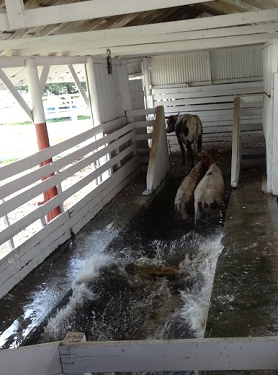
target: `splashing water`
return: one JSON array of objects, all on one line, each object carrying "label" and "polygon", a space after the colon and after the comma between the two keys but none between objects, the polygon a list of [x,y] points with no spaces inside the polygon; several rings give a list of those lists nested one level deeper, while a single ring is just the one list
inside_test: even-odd
[{"label": "splashing water", "polygon": [[68,331],[85,331],[88,340],[121,340],[155,338],[159,339],[199,337],[203,335],[207,315],[217,259],[222,249],[221,243],[222,233],[218,234],[212,237],[205,238],[195,233],[189,233],[174,241],[153,241],[149,245],[155,252],[154,258],[140,257],[137,251],[134,255],[133,263],[131,268],[131,259],[115,258],[110,254],[97,253],[85,262],[85,266],[77,274],[72,284],[73,293],[66,307],[58,311],[55,317],[50,319],[43,335],[43,341],[63,339]]},{"label": "splashing water", "polygon": [[88,260],[87,260],[85,265],[78,273],[72,283],[72,294],[67,305],[63,308],[59,310],[55,317],[50,319],[44,330],[43,339],[45,341],[49,341],[49,339],[58,339],[66,332],[72,329],[71,321],[77,310],[83,307],[86,302],[96,300],[97,296],[89,287],[87,283],[99,277],[102,268],[114,262],[112,256],[104,254],[95,254]]}]

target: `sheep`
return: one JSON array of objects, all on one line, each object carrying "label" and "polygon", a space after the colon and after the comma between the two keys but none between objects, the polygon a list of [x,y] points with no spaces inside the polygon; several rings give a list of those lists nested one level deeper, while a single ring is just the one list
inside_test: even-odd
[{"label": "sheep", "polygon": [[201,155],[201,159],[191,171],[183,180],[176,194],[175,201],[175,207],[177,211],[182,217],[183,219],[187,219],[194,216],[194,191],[196,187],[203,177],[211,165],[221,158],[219,151],[215,149],[210,149],[205,153]]},{"label": "sheep", "polygon": [[196,140],[198,152],[200,153],[202,148],[202,134],[203,132],[202,123],[199,117],[200,116],[188,114],[183,115],[171,116],[167,119],[167,125],[166,132],[169,133],[175,131],[182,155],[182,165],[185,165],[185,155],[184,144],[186,145],[187,151],[187,156],[188,162],[191,161],[191,170],[194,165],[194,154],[192,149],[192,145]]},{"label": "sheep", "polygon": [[208,170],[197,186],[194,193],[194,204],[195,216],[194,220],[196,225],[197,219],[203,214],[208,214],[212,216],[216,216],[219,214],[223,200],[224,188],[224,182],[223,175],[219,167],[214,162]]}]

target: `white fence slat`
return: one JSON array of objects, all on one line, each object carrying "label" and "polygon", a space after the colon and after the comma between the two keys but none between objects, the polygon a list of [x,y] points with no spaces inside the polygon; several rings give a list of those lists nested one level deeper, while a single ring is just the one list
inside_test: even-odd
[{"label": "white fence slat", "polygon": [[42,162],[51,158],[56,155],[61,153],[75,146],[100,133],[102,133],[103,129],[103,125],[102,124],[98,126],[82,133],[74,137],[52,146],[21,160],[17,161],[6,166],[1,168],[1,179],[5,179],[38,165]]},{"label": "white fence slat", "polygon": [[[27,256],[31,259],[41,250],[42,244],[45,239],[47,240],[49,245],[51,242],[50,238],[55,241],[56,237],[55,231],[59,231],[61,227],[65,225],[69,218],[69,215],[67,211],[65,211],[49,223],[38,232],[36,233],[26,241],[13,250],[13,252],[8,254],[0,260],[0,284],[11,276],[15,270],[20,270],[24,264],[24,260],[28,259],[23,257],[30,252],[30,255]],[[6,274],[5,271],[6,269],[9,269]]]},{"label": "white fence slat", "polygon": [[46,344],[42,344],[34,346],[28,346],[15,349],[8,349],[0,351],[1,374],[10,375],[28,375],[32,374],[41,375],[62,375],[62,370],[58,348],[60,342],[54,342]]},{"label": "white fence slat", "polygon": [[[67,165],[98,148],[108,143],[113,141],[134,128],[134,124],[129,124],[115,132],[89,144],[81,148],[70,154],[65,156],[60,159],[55,161],[27,174],[12,181],[0,187],[0,199],[5,197],[37,181],[38,180],[50,175],[50,174],[58,171],[62,168]],[[59,181],[53,185],[54,186],[60,182]]]},{"label": "white fence slat", "polygon": [[263,92],[263,82],[261,81],[254,81],[252,82],[229,83],[221,84],[217,84],[198,86],[184,87],[184,86],[173,88],[169,87],[165,88],[165,87],[161,88],[158,86],[153,86],[152,89],[152,93],[155,94],[163,94],[183,92],[193,93],[194,92],[210,92],[215,86],[215,89],[222,89],[226,91],[228,90],[241,89],[245,89],[246,87],[251,88],[260,88]]},{"label": "white fence slat", "polygon": [[155,108],[151,108],[147,109],[131,110],[126,111],[126,115],[129,117],[145,115],[151,114],[155,114]]},{"label": "white fence slat", "polygon": [[29,169],[38,165],[42,162],[75,146],[91,138],[104,131],[104,129],[108,129],[110,123],[114,125],[115,121],[119,122],[124,121],[124,117],[120,118],[100,125],[78,135],[74,137],[64,141],[56,145],[50,147],[28,157],[13,163],[1,168],[1,180],[8,178],[21,172],[27,169]]},{"label": "white fence slat", "polygon": [[[61,183],[62,181],[71,176],[80,170],[91,164],[98,159],[103,156],[115,149],[115,148],[131,139],[135,136],[135,131],[129,133],[113,143],[88,157],[80,161],[63,171],[58,174],[52,176],[27,190],[5,202],[0,205],[0,217],[12,211],[18,207],[41,194],[49,189],[54,186]],[[100,144],[104,142],[102,137]],[[59,202],[58,206],[59,205],[64,202]],[[62,195],[59,193],[58,197]]]},{"label": "white fence slat", "polygon": [[113,342],[88,342],[80,344],[65,345],[62,343],[59,347],[60,357],[64,373],[70,374],[77,372],[140,372],[163,371],[232,370],[278,370],[278,364],[277,354],[278,348],[278,341],[277,337],[269,337],[255,338],[250,337],[248,338],[229,338],[169,340],[139,341]]},{"label": "white fence slat", "polygon": [[72,233],[76,233],[88,222],[113,198],[129,183],[130,183],[135,176],[139,172],[138,169],[139,165],[137,157],[134,157],[120,169],[115,172],[115,178],[111,181],[106,180],[99,186],[103,188],[99,190],[99,194],[96,196],[79,210],[78,212],[74,212],[70,219],[72,227],[71,228]]},{"label": "white fence slat", "polygon": [[[85,177],[69,188],[53,198],[46,203],[40,206],[35,210],[25,216],[21,219],[11,225],[3,231],[1,233],[0,245],[6,242],[9,238],[13,237],[22,230],[28,226],[35,221],[39,219],[58,206],[76,192],[81,189],[107,170],[131,152],[136,150],[136,144],[134,144],[127,148],[112,159],[111,159],[96,170]],[[135,131],[129,133],[130,137],[131,138],[135,136]],[[87,162],[91,157],[95,157],[95,153],[88,158],[83,161]],[[51,179],[55,179],[56,176],[54,176],[44,181],[46,182]],[[102,149],[99,153],[106,151],[107,150]],[[62,172],[67,173],[68,169]],[[123,137],[118,141],[123,141]],[[5,206],[4,209],[10,209]],[[111,145],[114,147],[115,143]],[[35,187],[31,189],[35,189]]]},{"label": "white fence slat", "polygon": [[136,121],[135,123],[135,127],[136,129],[141,128],[145,128],[151,126],[155,126],[155,120],[152,120],[148,121]]},{"label": "white fence slat", "polygon": [[231,96],[249,94],[258,94],[262,93],[263,89],[262,85],[256,88],[250,88],[249,86],[239,89],[234,88],[229,90],[217,89],[216,85],[211,87],[211,91],[189,92],[183,92],[181,91],[176,93],[154,94],[153,97],[155,101],[162,100],[178,99],[191,98],[196,98],[223,97],[224,100],[226,96]]}]

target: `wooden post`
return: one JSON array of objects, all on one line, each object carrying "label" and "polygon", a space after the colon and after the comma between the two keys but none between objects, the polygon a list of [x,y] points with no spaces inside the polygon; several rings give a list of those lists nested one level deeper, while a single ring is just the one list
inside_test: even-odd
[{"label": "wooden post", "polygon": [[[92,121],[93,123],[93,127],[95,127],[101,124],[100,110],[98,94],[96,80],[96,76],[93,59],[90,55],[87,59],[87,62],[85,66],[85,70],[88,89],[89,99],[89,103]],[[97,169],[100,165],[99,164],[99,159],[92,164],[92,168],[93,170]],[[97,186],[98,184],[98,177],[95,182]],[[101,176],[99,176],[99,182],[101,182]],[[98,139],[94,136],[94,140]]]},{"label": "wooden post", "polygon": [[[86,335],[82,332],[69,332],[63,342],[64,346],[65,345],[71,346],[70,345],[79,343],[86,342]],[[73,373],[70,375],[91,375],[91,373],[85,373],[81,372],[83,373]],[[61,356],[61,351],[60,354]]]},{"label": "wooden post", "polygon": [[152,84],[151,86],[150,67],[150,59],[148,58],[143,58],[142,67],[142,72],[144,80],[145,97],[146,103],[146,107],[148,108],[152,108],[154,107],[153,103],[152,88],[151,90]]},{"label": "wooden post", "polygon": [[[36,64],[34,59],[26,59],[26,72],[29,90],[31,98],[32,104],[33,109],[32,109],[35,127],[37,137],[37,141],[39,150],[42,150],[50,146],[48,134],[45,117],[44,109],[42,101],[41,92],[40,81],[38,75]],[[38,204],[43,204],[50,200],[58,194],[57,187],[55,186],[44,192],[44,201]],[[56,208],[47,214],[47,220],[48,222],[60,214],[60,210],[58,206]],[[40,168],[41,167],[52,162],[52,159],[48,159],[41,163],[40,164]],[[53,176],[52,174],[43,178],[43,180]]]},{"label": "wooden post", "polygon": [[231,186],[235,188],[236,187],[238,186],[238,182],[240,169],[240,124],[239,120],[240,114],[240,97],[236,97],[234,100],[234,105],[233,126],[232,147],[232,151],[231,172]]},{"label": "wooden post", "polygon": [[[8,215],[4,215],[1,219],[2,223],[3,223],[3,227],[6,228],[10,226],[10,221],[9,223]],[[12,238],[7,241],[7,246],[9,251],[12,251],[15,247],[13,238]],[[0,199],[0,203],[4,203],[4,199]]]},{"label": "wooden post", "polygon": [[167,175],[170,170],[170,162],[168,152],[167,139],[166,134],[165,121],[164,110],[163,106],[158,106],[160,107],[156,107],[156,122],[154,127],[154,131],[152,141],[152,145],[150,153],[147,175],[146,181],[147,185],[147,190],[143,191],[143,195],[148,195],[159,186],[162,181]]}]

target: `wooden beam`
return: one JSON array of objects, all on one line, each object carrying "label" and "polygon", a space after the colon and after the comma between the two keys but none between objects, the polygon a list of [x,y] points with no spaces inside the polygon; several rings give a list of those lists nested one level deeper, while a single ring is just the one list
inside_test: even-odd
[{"label": "wooden beam", "polygon": [[[128,34],[128,28],[126,28],[126,37],[119,37],[113,36],[111,30],[107,30],[106,34],[103,39],[95,32],[91,32],[91,40],[82,39],[82,35],[77,35],[76,39],[71,42],[71,51],[81,51],[87,49],[93,51],[90,53],[94,54],[96,50],[102,49],[106,49],[108,45],[113,52],[115,47],[125,46],[129,46],[170,42],[185,42],[191,40],[200,40],[210,38],[224,37],[237,36],[241,37],[245,35],[249,35],[253,34],[256,36],[265,33],[273,33],[278,32],[278,23],[271,23],[269,24],[264,24],[248,26],[243,26],[224,28],[220,28],[208,30],[200,30],[184,32],[163,34],[159,35],[149,35],[145,36],[139,35],[130,37]],[[60,43],[54,44],[44,43],[43,52],[41,45],[28,49],[21,48],[21,52],[27,55],[31,55],[41,52],[46,53],[63,52],[67,43]],[[70,35],[65,37],[70,41]]]},{"label": "wooden beam", "polygon": [[[0,14],[0,28],[2,31],[12,29],[17,29],[23,27],[32,27],[45,26],[51,24],[66,23],[104,17],[108,17],[116,15],[133,13],[178,6],[191,5],[210,1],[212,0],[151,0],[142,0],[139,2],[136,0],[117,0],[117,7],[114,0],[105,0],[105,6],[102,0],[90,0],[83,2],[79,2],[63,5],[57,5],[27,10],[25,11],[26,18],[26,22],[25,26],[22,26],[23,16],[21,22],[20,27],[16,27],[16,22],[12,23],[12,28],[10,27],[9,14]],[[19,9],[19,4],[23,0],[6,0],[6,3],[15,3]]]},{"label": "wooden beam", "polygon": [[23,110],[24,110],[31,120],[32,122],[33,120],[33,115],[31,110],[28,105],[23,98],[18,92],[16,88],[13,85],[2,69],[0,69],[0,78],[4,84],[14,97]]},{"label": "wooden beam", "polygon": [[[278,9],[270,9],[256,12],[247,12],[238,14],[210,17],[173,22],[153,24],[152,25],[136,26],[116,29],[92,31],[86,32],[51,36],[11,39],[0,41],[0,50],[9,50],[7,49],[17,50],[21,55],[35,53],[43,53],[65,50],[70,46],[70,51],[81,50],[81,48],[74,49],[73,46],[83,44],[83,49],[87,49],[91,43],[90,48],[93,48],[95,43],[99,43],[99,41],[106,42],[106,49],[112,39],[117,43],[117,38],[122,40],[128,37],[133,38],[137,38],[145,36],[159,36],[160,39],[164,35],[165,41],[173,33],[179,33],[199,31],[199,36],[202,32],[205,38],[207,30],[220,28],[219,33],[225,27],[245,25],[255,23],[261,24],[265,22],[277,21],[278,17]],[[264,26],[262,27],[267,27],[275,29],[276,26]],[[248,32],[247,25],[244,33]],[[217,35],[217,30],[213,32]],[[194,34],[190,36],[194,39]],[[88,47],[84,47],[87,42]],[[227,30],[226,35],[230,32]],[[253,33],[251,28],[250,33]],[[231,32],[235,32],[233,29]]]},{"label": "wooden beam", "polygon": [[5,0],[5,4],[7,12],[6,15],[8,22],[8,29],[13,30],[14,30],[26,27],[26,22],[24,5],[23,0]]},{"label": "wooden beam", "polygon": [[228,338],[169,340],[154,340],[106,342],[91,342],[72,344],[71,345],[62,343],[59,347],[60,356],[63,372],[69,374],[89,372],[148,372],[157,371],[218,370],[235,370],[278,369],[277,352],[277,336],[260,338],[256,337],[240,338]]},{"label": "wooden beam", "polygon": [[[112,57],[126,56],[130,57],[137,56],[145,56],[166,53],[176,53],[190,51],[195,51],[240,46],[266,43],[271,40],[278,39],[278,32],[274,33],[267,33],[256,35],[251,35],[235,37],[234,36],[228,37],[211,38],[200,40],[179,41],[175,42],[156,43],[130,46],[116,47],[112,48]],[[105,55],[106,51],[103,47],[99,49],[89,49],[82,51],[78,50],[78,54],[83,55],[89,53],[93,55]]]}]

